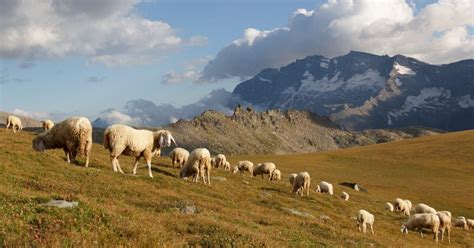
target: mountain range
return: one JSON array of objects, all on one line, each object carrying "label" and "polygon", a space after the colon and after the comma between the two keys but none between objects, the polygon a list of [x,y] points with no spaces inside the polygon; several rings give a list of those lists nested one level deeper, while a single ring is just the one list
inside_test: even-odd
[{"label": "mountain range", "polygon": [[380,56],[367,53],[351,51],[348,55],[332,58],[320,56],[310,56],[278,69],[265,69],[252,78],[237,85],[232,93],[235,96],[259,109],[293,109],[306,110],[326,116],[346,129],[357,130],[379,128],[396,128],[410,126],[422,126],[446,130],[474,129],[474,59],[466,60],[444,65],[433,65],[403,55],[389,56]]}]

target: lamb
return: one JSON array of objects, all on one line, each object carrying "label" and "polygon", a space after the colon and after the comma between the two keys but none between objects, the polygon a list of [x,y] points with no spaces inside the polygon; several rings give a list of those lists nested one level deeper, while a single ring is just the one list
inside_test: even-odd
[{"label": "lamb", "polygon": [[386,202],[384,206],[385,206],[385,210],[387,210],[391,212],[395,211],[394,210],[394,207],[392,203],[388,202]]},{"label": "lamb", "polygon": [[191,152],[184,166],[180,172],[180,178],[186,178],[193,175],[193,182],[198,182],[200,175],[203,179],[204,184],[206,184],[206,179],[205,175],[207,174],[207,182],[209,185],[211,184],[210,179],[211,162],[211,158],[209,150],[205,148],[197,148]]},{"label": "lamb", "polygon": [[327,194],[333,195],[333,185],[327,182],[323,181],[321,181],[317,187],[316,190],[316,192],[321,193],[329,193]]},{"label": "lamb", "polygon": [[143,156],[147,164],[149,175],[152,179],[151,162],[152,157],[158,154],[161,148],[168,147],[173,143],[176,147],[177,145],[169,130],[161,130],[153,132],[148,130],[138,130],[128,126],[120,124],[116,124],[108,127],[104,133],[104,148],[109,150],[113,169],[116,172],[123,173],[119,163],[118,158],[121,154],[135,157],[135,163],[133,171],[133,174],[136,174],[139,159]]},{"label": "lamb", "polygon": [[224,164],[224,170],[230,170],[230,165],[229,161],[226,161]]},{"label": "lamb", "polygon": [[410,210],[408,205],[407,207],[407,202],[404,200],[400,198],[396,198],[393,204],[396,211],[402,212],[404,215],[409,216],[410,216]]},{"label": "lamb", "polygon": [[434,240],[438,243],[438,234],[440,225],[440,221],[439,217],[435,214],[431,213],[419,213],[412,215],[401,227],[401,232],[404,233],[408,233],[409,228],[411,230],[419,231],[421,236],[422,238],[423,236],[422,229],[425,228],[430,229],[434,236]]},{"label": "lamb", "polygon": [[438,212],[435,209],[425,204],[421,203],[415,206],[415,213],[430,213],[435,214]]},{"label": "lamb", "polygon": [[21,119],[15,116],[11,115],[9,115],[6,120],[6,130],[7,128],[7,131],[10,126],[15,134],[17,130],[18,131],[20,132],[22,130],[22,126]]},{"label": "lamb", "polygon": [[275,164],[270,162],[265,162],[263,163],[259,163],[253,171],[252,175],[255,176],[261,175],[261,176],[263,180],[263,174],[269,174],[269,176],[268,180],[271,180],[271,174],[276,168]]},{"label": "lamb", "polygon": [[441,234],[441,241],[445,240],[444,239],[444,233],[447,232],[448,238],[448,243],[450,243],[450,239],[451,223],[451,213],[448,211],[439,211],[438,210],[437,215],[440,221],[440,227],[439,227]]},{"label": "lamb", "polygon": [[241,161],[240,160],[234,168],[233,172],[234,174],[238,172],[239,170],[242,174],[243,171],[249,171],[251,176],[253,176],[253,173],[254,165],[251,161],[245,160]]},{"label": "lamb", "polygon": [[74,162],[77,155],[84,155],[86,159],[85,167],[88,167],[90,153],[92,146],[92,127],[90,121],[84,117],[71,117],[54,126],[54,127],[38,135],[33,139],[32,144],[34,150],[42,152],[48,149],[62,148],[65,153],[66,159],[68,163],[71,163],[71,159]]},{"label": "lamb", "polygon": [[455,228],[456,227],[459,227],[467,230],[468,228],[468,224],[466,218],[462,216],[459,216],[454,223]]},{"label": "lamb", "polygon": [[272,181],[275,180],[281,180],[281,171],[279,169],[275,169],[271,174],[270,172],[270,177]]},{"label": "lamb", "polygon": [[301,197],[302,196],[304,195],[304,192],[306,192],[306,196],[309,196],[310,188],[310,177],[309,173],[305,171],[306,172],[301,172],[297,174],[292,183],[292,193],[299,193]]},{"label": "lamb", "polygon": [[185,150],[187,149],[176,147],[178,148],[173,149],[169,155],[172,161],[172,165],[174,168],[177,163],[181,169],[184,165],[189,156],[189,151]]},{"label": "lamb", "polygon": [[350,200],[349,199],[349,194],[348,193],[343,191],[341,194],[341,198],[346,201]]},{"label": "lamb", "polygon": [[46,120],[42,121],[42,126],[45,132],[46,131],[50,129],[54,126],[54,122],[51,120]]},{"label": "lamb", "polygon": [[366,232],[367,225],[369,225],[372,234],[374,234],[373,226],[374,222],[374,215],[365,210],[361,209],[363,210],[359,210],[357,218],[357,223],[359,232],[367,233]]}]

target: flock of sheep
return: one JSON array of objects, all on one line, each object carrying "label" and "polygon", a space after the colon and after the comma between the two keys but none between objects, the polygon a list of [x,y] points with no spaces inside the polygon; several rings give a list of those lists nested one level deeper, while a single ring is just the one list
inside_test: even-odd
[{"label": "flock of sheep", "polygon": [[[132,156],[136,158],[132,174],[136,174],[139,160],[143,156],[148,167],[149,176],[153,177],[151,169],[151,160],[153,156],[160,156],[162,148],[177,144],[170,132],[166,130],[161,130],[153,132],[148,130],[138,130],[125,125],[117,124],[107,127],[104,133],[104,148],[109,150],[112,167],[115,172],[123,173],[118,160],[120,155]],[[179,166],[181,168],[179,176],[183,178],[192,177],[192,182],[198,182],[201,176],[204,184],[210,184],[210,174],[211,168],[220,168],[237,173],[249,172],[251,177],[268,174],[268,180],[281,180],[281,172],[272,162],[264,162],[256,165],[248,160],[240,161],[231,169],[230,163],[226,159],[225,155],[219,154],[213,158],[207,148],[197,148],[190,152],[183,148],[177,147],[169,154],[173,167]],[[90,121],[84,117],[72,117],[56,124],[49,120],[42,121],[44,132],[37,135],[32,142],[33,149],[37,151],[44,151],[48,149],[63,149],[68,163],[75,160],[76,156],[85,156],[86,160],[85,166],[88,167],[90,152],[92,145],[92,127]],[[467,229],[474,229],[474,220],[460,216],[454,222],[450,211],[438,211],[422,202],[413,208],[411,201],[398,198],[393,202],[385,202],[385,209],[392,212],[396,211],[410,217],[401,227],[401,232],[406,234],[410,230],[419,231],[423,238],[422,229],[428,229],[434,234],[434,240],[438,242],[438,235],[442,241],[446,232],[450,243],[451,226]],[[290,173],[289,180],[291,187],[291,193],[309,196],[310,190],[310,176],[308,172]],[[375,220],[374,215],[363,209],[358,212],[356,220],[359,231],[366,233],[367,225],[374,235],[373,225]],[[22,130],[21,120],[15,116],[8,116],[6,123],[6,128],[12,128],[14,132]],[[316,187],[316,192],[333,195],[333,185],[322,180]],[[350,200],[348,192],[342,192],[340,197],[346,201]]]}]

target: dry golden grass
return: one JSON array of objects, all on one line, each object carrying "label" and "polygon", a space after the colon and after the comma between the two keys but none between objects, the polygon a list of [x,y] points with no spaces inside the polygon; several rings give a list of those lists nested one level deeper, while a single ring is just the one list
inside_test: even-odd
[{"label": "dry golden grass", "polygon": [[[249,159],[255,162],[273,161],[283,173],[283,181],[274,182],[213,169],[212,176],[226,176],[227,181],[212,180],[212,186],[191,183],[177,178],[178,169],[171,167],[168,158],[154,158],[154,179],[147,178],[146,169],[140,169],[138,177],[131,175],[133,160],[122,156],[120,162],[127,175],[113,174],[106,149],[94,144],[90,168],[66,164],[62,151],[34,152],[31,147],[32,134],[25,132],[16,134],[0,129],[0,244],[7,246],[184,246],[265,246],[269,247],[294,246],[374,246],[407,247],[430,246],[434,244],[429,235],[422,239],[412,231],[407,236],[400,234],[400,225],[406,219],[398,214],[383,211],[383,203],[398,197],[410,199],[414,203],[424,202],[440,210],[448,209],[456,216],[474,217],[474,131],[452,133],[391,143],[323,153],[281,155],[229,157],[232,164],[242,159]],[[335,185],[335,196],[321,195],[312,191],[310,197],[300,197],[289,194],[290,186],[286,179],[288,174],[305,170],[311,173],[312,190],[321,179],[331,182]],[[354,217],[361,207],[375,214],[375,235],[357,233]],[[451,246],[468,247],[474,245],[474,231],[453,229]],[[78,200],[80,207],[73,209],[59,209],[40,205],[52,199]],[[341,181],[357,182],[369,189],[368,193],[359,192],[337,185]],[[179,212],[180,207],[195,204],[199,213],[189,215]],[[284,208],[310,213],[315,218],[290,215]],[[343,190],[350,194],[349,202],[342,201],[338,197]],[[328,215],[332,220],[326,223],[318,217]],[[439,246],[445,246],[448,242],[441,242]]]}]

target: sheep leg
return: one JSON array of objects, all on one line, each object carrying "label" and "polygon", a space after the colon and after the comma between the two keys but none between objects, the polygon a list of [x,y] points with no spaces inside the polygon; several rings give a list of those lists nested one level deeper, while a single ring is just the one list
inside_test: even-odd
[{"label": "sheep leg", "polygon": [[121,168],[119,162],[117,158],[115,158],[115,159],[116,166],[118,170],[121,174],[125,174],[124,173]]},{"label": "sheep leg", "polygon": [[137,157],[135,162],[133,170],[133,174],[136,175],[137,171],[137,169],[139,161],[139,157]]},{"label": "sheep leg", "polygon": [[147,164],[149,173],[149,177],[153,178],[151,167],[151,160],[147,160]]},{"label": "sheep leg", "polygon": [[363,229],[363,233],[366,233],[367,225],[365,222],[362,224]]},{"label": "sheep leg", "polygon": [[373,224],[370,224],[370,227],[372,235],[374,235]]},{"label": "sheep leg", "polygon": [[210,170],[208,167],[207,172],[208,184],[211,185],[210,178]]},{"label": "sheep leg", "polygon": [[70,157],[69,151],[67,149],[63,149],[65,153],[67,163],[70,163],[71,162]]},{"label": "sheep leg", "polygon": [[450,240],[450,227],[447,228],[448,244],[449,243],[450,244],[451,243]]},{"label": "sheep leg", "polygon": [[116,158],[111,156],[111,162],[113,167],[113,171],[116,172],[118,172],[117,167],[115,161]]}]

